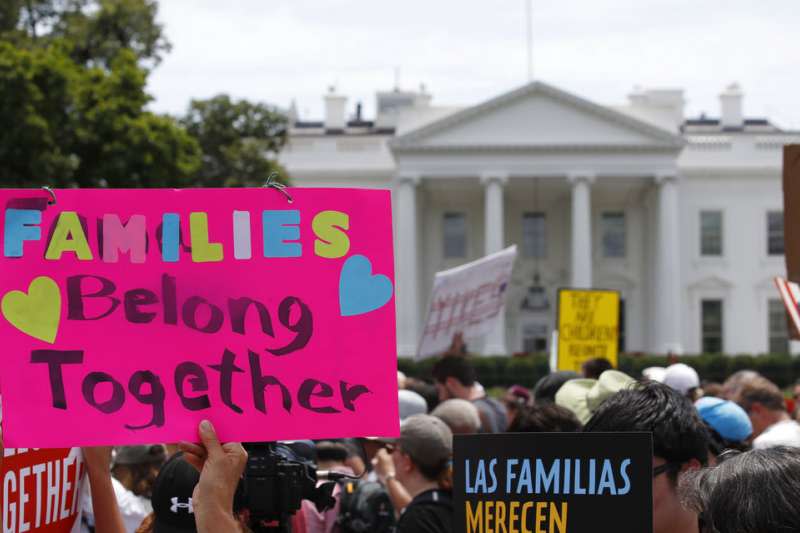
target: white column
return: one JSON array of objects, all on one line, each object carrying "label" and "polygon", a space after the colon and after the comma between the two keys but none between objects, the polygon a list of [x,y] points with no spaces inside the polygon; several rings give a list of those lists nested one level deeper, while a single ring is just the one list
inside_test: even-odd
[{"label": "white column", "polygon": [[681,292],[679,227],[680,221],[678,179],[677,174],[663,174],[655,176],[658,189],[658,215],[656,248],[657,253],[655,284],[656,317],[655,328],[656,352],[682,354],[681,319],[683,315],[681,308]]},{"label": "white column", "polygon": [[591,186],[595,179],[594,174],[587,172],[576,172],[568,175],[568,180],[572,186],[571,226],[571,287],[578,288],[592,288],[592,252],[591,245],[592,241],[591,212]]},{"label": "white column", "polygon": [[[508,178],[505,173],[487,173],[481,176],[481,181],[485,189],[485,251],[487,255],[502,250],[504,246],[504,186]],[[487,355],[507,355],[505,316],[505,311],[500,316],[495,328],[486,336],[483,353]]]},{"label": "white column", "polygon": [[396,287],[397,320],[398,328],[398,355],[415,355],[419,339],[418,335],[420,308],[419,310],[418,262],[417,213],[416,188],[420,180],[417,174],[401,174],[397,176],[395,185],[397,217],[396,222],[397,246],[396,252],[397,264]]}]

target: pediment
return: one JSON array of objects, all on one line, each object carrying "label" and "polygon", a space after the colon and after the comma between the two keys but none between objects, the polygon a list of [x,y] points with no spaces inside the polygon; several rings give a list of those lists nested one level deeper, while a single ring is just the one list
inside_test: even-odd
[{"label": "pediment", "polygon": [[601,106],[541,82],[533,82],[520,88],[473,107],[468,108],[398,137],[391,144],[395,150],[432,148],[505,147],[631,147],[680,149],[684,140],[670,132],[607,107]]},{"label": "pediment", "polygon": [[718,290],[718,291],[731,289],[734,285],[730,280],[716,275],[712,275],[695,281],[688,286],[690,290]]}]

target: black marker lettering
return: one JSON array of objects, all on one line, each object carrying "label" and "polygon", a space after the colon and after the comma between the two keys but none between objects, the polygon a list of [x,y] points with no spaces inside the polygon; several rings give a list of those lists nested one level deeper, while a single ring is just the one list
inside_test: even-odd
[{"label": "black marker lettering", "polygon": [[65,393],[61,365],[66,364],[79,364],[83,362],[84,352],[79,350],[66,351],[52,350],[32,350],[30,362],[35,364],[44,363],[48,363],[49,379],[51,393],[52,407],[59,409],[67,409],[67,404]]}]

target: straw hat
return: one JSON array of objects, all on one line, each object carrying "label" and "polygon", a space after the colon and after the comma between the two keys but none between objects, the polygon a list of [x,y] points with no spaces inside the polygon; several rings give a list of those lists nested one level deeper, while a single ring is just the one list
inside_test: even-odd
[{"label": "straw hat", "polygon": [[633,378],[619,371],[613,370],[607,370],[600,375],[599,379],[575,379],[567,381],[556,393],[555,404],[571,409],[582,424],[586,424],[593,414],[606,399],[621,390],[631,387],[636,382]]}]

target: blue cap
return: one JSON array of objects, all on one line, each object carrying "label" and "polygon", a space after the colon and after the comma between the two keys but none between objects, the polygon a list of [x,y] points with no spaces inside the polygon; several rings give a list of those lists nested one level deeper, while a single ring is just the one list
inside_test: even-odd
[{"label": "blue cap", "polygon": [[703,397],[696,401],[695,405],[701,418],[723,438],[733,442],[742,442],[752,434],[752,424],[746,412],[740,406],[733,402],[713,397]]}]

